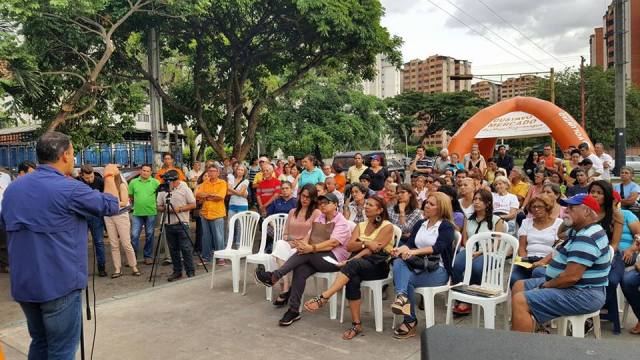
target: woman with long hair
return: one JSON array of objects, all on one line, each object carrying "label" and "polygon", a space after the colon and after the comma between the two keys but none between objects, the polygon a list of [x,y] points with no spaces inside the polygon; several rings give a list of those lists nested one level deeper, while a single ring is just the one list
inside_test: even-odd
[{"label": "woman with long hair", "polygon": [[606,233],[609,240],[609,244],[613,249],[615,254],[611,263],[611,267],[609,273],[605,307],[607,308],[614,327],[614,333],[620,333],[620,328],[616,290],[624,275],[625,267],[621,252],[618,247],[621,239],[623,229],[624,219],[622,215],[618,209],[614,207],[614,200],[613,189],[610,183],[604,180],[596,180],[591,183],[588,188],[588,194],[595,198],[598,202],[600,206],[599,219],[599,223]]},{"label": "woman with long hair", "polygon": [[527,175],[531,181],[534,181],[535,172],[538,167],[539,158],[539,154],[537,151],[531,150],[528,154],[528,155],[523,166],[523,168]]},{"label": "woman with long hair", "polygon": [[397,198],[397,203],[387,207],[387,210],[391,223],[399,227],[402,230],[401,243],[403,243],[408,239],[415,224],[423,218],[422,215],[423,213],[419,206],[416,194],[410,185],[402,183],[398,185],[396,190]]},{"label": "woman with long hair", "polygon": [[481,179],[486,171],[486,164],[485,160],[482,156],[477,148],[472,148],[468,160],[465,164],[465,168],[468,170],[475,168],[479,168],[481,175]]},{"label": "woman with long hair", "polygon": [[509,180],[505,177],[499,176],[494,181],[496,192],[493,193],[493,208],[494,214],[499,216],[508,224],[508,233],[513,233],[515,226],[515,221],[519,207],[519,202],[517,196],[508,192],[511,184]]},{"label": "woman with long hair", "polygon": [[428,196],[427,200],[423,203],[424,218],[415,225],[411,236],[406,244],[392,250],[391,255],[396,258],[393,262],[393,275],[395,287],[396,299],[391,306],[393,314],[404,315],[404,322],[394,330],[394,337],[400,339],[408,338],[416,335],[417,320],[415,310],[416,304],[414,290],[419,287],[440,286],[448,282],[452,271],[451,266],[453,255],[453,244],[455,237],[455,227],[453,223],[453,215],[449,196],[440,192],[434,192]]},{"label": "woman with long hair", "polygon": [[[233,175],[233,183],[228,184],[227,195],[230,196],[228,206],[228,218],[230,219],[234,215],[240,212],[248,211],[248,194],[249,182],[246,178],[247,168],[243,165],[239,165],[236,169]],[[234,244],[238,245],[240,237],[240,224],[236,222],[236,229],[234,233]]]},{"label": "woman with long hair", "polygon": [[452,209],[453,213],[454,225],[456,225],[456,230],[462,230],[466,218],[463,212],[457,197],[459,196],[456,191],[453,187],[444,185],[439,187],[438,191],[447,195],[451,200]]},{"label": "woman with long hair", "polygon": [[[317,208],[317,191],[313,184],[306,184],[302,189],[297,199],[296,208],[290,210],[287,219],[283,233],[283,239],[276,241],[272,254],[278,266],[282,266],[292,255],[296,253],[296,249],[291,243],[302,239],[308,234],[311,229],[313,222],[320,216],[321,212]],[[289,290],[292,276],[288,275],[281,279],[280,293],[274,301],[274,305],[279,306],[283,306],[287,304],[289,296]]]},{"label": "woman with long hair", "polygon": [[534,176],[533,184],[530,188],[520,207],[523,210],[528,208],[528,205],[532,198],[536,196],[541,192],[547,178],[547,175],[545,171],[537,171]]},{"label": "woman with long hair", "polygon": [[[462,242],[460,246],[461,249],[456,256],[452,271],[452,280],[453,284],[462,282],[466,266],[466,251],[473,251],[473,257],[471,273],[471,284],[480,284],[483,270],[483,258],[477,249],[465,249],[466,241],[473,235],[484,232],[506,232],[506,226],[503,220],[498,216],[493,214],[493,197],[492,193],[485,189],[479,189],[473,195],[473,212],[466,222],[462,232]],[[465,315],[470,313],[471,309],[469,305],[464,303],[458,303],[453,310],[456,315]]]},{"label": "woman with long hair", "polygon": [[563,219],[564,217],[565,209],[559,202],[562,197],[560,187],[556,184],[552,183],[548,183],[543,186],[542,193],[553,198],[555,202],[554,207],[551,211],[551,217]]},{"label": "woman with long hair", "polygon": [[383,199],[377,196],[367,198],[365,207],[366,221],[359,223],[352,232],[351,239],[347,245],[347,250],[352,252],[352,256],[339,264],[341,268],[333,284],[318,296],[306,301],[304,306],[307,311],[315,312],[327,303],[330,298],[344,287],[345,296],[348,301],[352,319],[352,327],[346,330],[341,337],[345,340],[350,340],[363,332],[360,317],[361,297],[360,286],[362,281],[378,280],[387,278],[389,271],[389,266],[387,260],[393,247],[393,225],[389,222],[385,204]]},{"label": "woman with long hair", "polygon": [[105,226],[107,230],[108,236],[110,242],[112,259],[114,264],[114,271],[110,278],[117,278],[122,276],[120,246],[124,249],[128,264],[132,269],[132,275],[140,277],[141,273],[138,269],[135,253],[131,244],[131,227],[129,215],[130,207],[130,201],[128,193],[128,186],[122,179],[119,175],[114,177],[115,183],[118,189],[119,197],[120,212],[116,215],[104,217]]}]

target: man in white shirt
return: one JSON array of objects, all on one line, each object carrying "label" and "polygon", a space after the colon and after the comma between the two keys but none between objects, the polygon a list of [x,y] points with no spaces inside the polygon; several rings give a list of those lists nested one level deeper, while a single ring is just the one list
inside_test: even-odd
[{"label": "man in white shirt", "polygon": [[590,159],[592,163],[592,167],[588,175],[594,180],[600,180],[604,172],[604,169],[602,161],[597,155],[593,153],[589,147],[588,143],[584,142],[577,146],[579,150],[583,159]]},{"label": "man in white shirt", "polygon": [[596,156],[602,161],[603,167],[603,172],[601,175],[602,179],[609,181],[611,178],[611,171],[614,167],[614,161],[612,157],[604,151],[604,145],[601,143],[596,143],[594,146],[594,151]]},{"label": "man in white shirt", "polygon": [[193,168],[191,170],[187,171],[186,176],[189,186],[192,190],[194,189],[198,178],[202,175],[203,171],[203,169],[201,169],[201,165],[200,161],[195,160],[193,164]]}]

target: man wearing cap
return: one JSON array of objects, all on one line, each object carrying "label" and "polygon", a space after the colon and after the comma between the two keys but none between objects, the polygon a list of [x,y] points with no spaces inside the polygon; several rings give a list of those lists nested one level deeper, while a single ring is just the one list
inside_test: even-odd
[{"label": "man wearing cap", "polygon": [[298,188],[301,189],[304,185],[309,184],[314,185],[321,182],[324,182],[326,177],[322,170],[315,166],[315,157],[312,155],[307,155],[302,159],[301,163],[303,167],[303,171],[300,173],[298,181]]},{"label": "man wearing cap", "polygon": [[579,150],[583,159],[583,163],[587,159],[591,160],[592,166],[588,173],[588,177],[594,180],[597,180],[601,179],[601,175],[604,173],[604,169],[602,161],[597,155],[592,152],[590,148],[588,143],[584,142],[578,146],[578,150]]},{"label": "man wearing cap", "polygon": [[602,308],[606,299],[605,288],[608,284],[608,276],[610,269],[610,252],[609,243],[605,230],[597,223],[600,206],[595,198],[586,194],[580,194],[565,200],[560,200],[561,205],[566,206],[563,225],[569,229],[567,238],[546,258],[535,263],[534,266],[547,265],[545,277],[522,280],[515,283],[512,292],[512,330],[524,332],[534,332],[536,323],[541,324],[558,317],[592,313]]},{"label": "man wearing cap", "polygon": [[588,193],[588,178],[585,171],[582,169],[575,169],[573,172],[575,176],[576,180],[575,184],[567,189],[567,196],[571,197],[578,194],[584,194]]}]

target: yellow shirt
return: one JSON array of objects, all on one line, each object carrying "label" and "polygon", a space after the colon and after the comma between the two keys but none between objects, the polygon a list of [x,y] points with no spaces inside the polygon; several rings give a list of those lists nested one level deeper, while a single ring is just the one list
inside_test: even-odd
[{"label": "yellow shirt", "polygon": [[362,165],[360,169],[356,168],[355,164],[348,169],[347,175],[347,179],[351,184],[358,183],[360,182],[359,178],[365,171],[368,167],[364,165]]},{"label": "yellow shirt", "polygon": [[207,181],[202,183],[196,190],[196,197],[200,193],[206,193],[218,195],[222,198],[218,200],[204,200],[202,206],[200,213],[201,216],[208,220],[214,220],[226,216],[226,210],[224,202],[224,198],[227,193],[227,183],[220,179],[219,179],[214,182]]},{"label": "yellow shirt", "polygon": [[526,197],[530,187],[529,183],[522,181],[521,181],[516,185],[511,184],[510,193],[514,194],[515,195],[524,199]]},{"label": "yellow shirt", "polygon": [[[365,235],[365,231],[368,223],[368,221],[363,221],[358,224],[360,233],[359,240],[363,242],[367,242],[375,240],[381,230],[388,225],[392,225],[389,221],[385,220],[369,235]],[[386,253],[390,253],[394,246],[393,234],[392,238],[383,249]]]}]

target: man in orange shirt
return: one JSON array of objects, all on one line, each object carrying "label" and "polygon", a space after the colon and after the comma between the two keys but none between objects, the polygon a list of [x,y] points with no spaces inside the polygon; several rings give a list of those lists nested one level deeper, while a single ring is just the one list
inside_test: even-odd
[{"label": "man in orange shirt", "polygon": [[158,171],[155,177],[160,183],[164,183],[162,177],[167,171],[171,170],[175,170],[178,174],[180,181],[186,181],[187,180],[182,170],[174,166],[175,161],[174,156],[170,153],[165,153],[163,156],[163,160],[164,164]]},{"label": "man in orange shirt", "polygon": [[[196,190],[195,194],[197,199],[202,200],[202,207],[200,213],[203,231],[202,240],[202,258],[204,262],[211,262],[212,258],[212,250],[221,250],[225,248],[224,233],[226,210],[224,200],[227,193],[227,182],[219,178],[220,172],[216,166],[212,166],[207,169],[207,173],[209,177],[208,181],[202,183]],[[219,258],[218,265],[225,265],[224,260]]]}]

